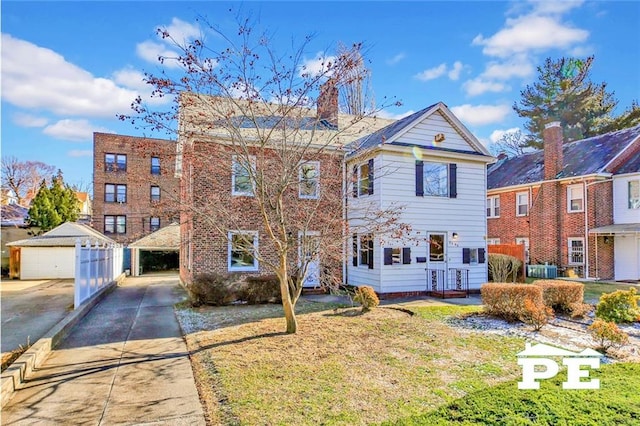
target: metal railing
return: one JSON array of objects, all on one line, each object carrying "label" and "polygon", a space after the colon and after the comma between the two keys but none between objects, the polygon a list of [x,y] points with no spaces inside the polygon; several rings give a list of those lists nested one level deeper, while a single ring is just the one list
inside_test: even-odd
[{"label": "metal railing", "polygon": [[469,296],[469,269],[453,268],[449,268],[448,271],[444,269],[431,269],[427,268],[427,290],[431,295],[444,298],[448,295],[455,295],[456,292],[464,293],[465,297]]}]

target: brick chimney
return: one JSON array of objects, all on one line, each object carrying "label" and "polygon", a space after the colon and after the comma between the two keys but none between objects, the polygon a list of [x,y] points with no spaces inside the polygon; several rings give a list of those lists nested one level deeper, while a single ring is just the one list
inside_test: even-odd
[{"label": "brick chimney", "polygon": [[563,168],[563,131],[560,122],[555,121],[546,124],[543,132],[544,154],[544,179],[547,180],[555,179]]},{"label": "brick chimney", "polygon": [[330,79],[320,87],[320,94],[317,101],[317,112],[319,120],[326,120],[329,125],[337,129],[338,127],[338,89],[333,79]]}]

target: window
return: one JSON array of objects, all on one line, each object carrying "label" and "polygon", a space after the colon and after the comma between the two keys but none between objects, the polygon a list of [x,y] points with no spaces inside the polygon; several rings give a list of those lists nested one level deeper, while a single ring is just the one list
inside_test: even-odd
[{"label": "window", "polygon": [[390,265],[411,264],[411,248],[409,247],[399,248],[401,247],[395,247],[391,248],[384,248],[384,265]]},{"label": "window", "polygon": [[372,265],[373,259],[372,254],[373,245],[372,247],[373,240],[371,234],[365,234],[360,236],[359,247],[359,255],[360,265]]},{"label": "window", "polygon": [[104,215],[104,234],[126,234],[126,216],[122,215],[115,216],[111,215]]},{"label": "window", "polygon": [[528,215],[529,203],[529,196],[528,192],[522,192],[516,194],[516,216],[524,216]]},{"label": "window", "polygon": [[499,245],[500,243],[500,238],[487,238],[487,244],[490,245]]},{"label": "window", "polygon": [[424,195],[429,196],[437,196],[448,197],[449,195],[448,188],[449,190],[448,177],[448,165],[443,163],[425,162],[423,163],[424,191]]},{"label": "window", "polygon": [[160,163],[160,158],[158,157],[151,157],[151,174],[154,175],[159,175],[161,174]]},{"label": "window", "polygon": [[520,244],[525,246],[525,263],[529,264],[529,238],[527,237],[518,237],[514,240],[516,244]]},{"label": "window", "polygon": [[153,203],[154,202],[160,201],[160,187],[158,186],[151,186],[150,191],[150,199]]},{"label": "window", "polygon": [[232,195],[254,196],[254,186],[252,182],[252,171],[255,172],[255,157],[252,156],[249,158],[250,164],[246,164],[246,160],[238,156],[233,156],[232,165]]},{"label": "window", "polygon": [[160,218],[158,217],[151,217],[150,220],[150,229],[153,233],[154,232],[160,229]]},{"label": "window", "polygon": [[369,195],[373,194],[373,168],[374,160],[370,159],[368,162],[354,167],[353,174],[354,172],[354,179],[353,196],[356,197],[365,195]]},{"label": "window", "polygon": [[257,250],[258,240],[258,234],[254,231],[234,231],[229,233],[228,252],[228,260],[229,258],[228,269],[231,271],[258,271],[258,263],[255,254]]},{"label": "window", "polygon": [[574,265],[584,264],[584,238],[568,238],[568,250],[569,264]]},{"label": "window", "polygon": [[463,248],[463,264],[477,265],[478,264],[484,264],[486,260],[485,257],[486,257],[485,248]]},{"label": "window", "polygon": [[429,239],[429,260],[432,262],[436,261],[440,262],[445,260],[445,234],[430,234]]},{"label": "window", "polygon": [[319,195],[319,162],[308,162],[301,165],[299,171],[299,197],[306,199],[316,199]]},{"label": "window", "polygon": [[487,217],[490,218],[495,218],[500,217],[500,199],[499,195],[495,196],[492,196],[487,198]]},{"label": "window", "polygon": [[116,202],[121,203],[126,203],[127,186],[118,184],[105,184],[105,196],[104,201],[110,203]]},{"label": "window", "polygon": [[571,185],[567,187],[567,206],[568,212],[582,212],[584,209],[583,198],[584,200],[583,191],[583,184],[578,184],[576,185]]},{"label": "window", "polygon": [[105,171],[126,171],[127,159],[126,155],[122,154],[118,154],[106,153],[105,156]]},{"label": "window", "polygon": [[640,209],[640,180],[633,180],[628,182],[628,209]]}]

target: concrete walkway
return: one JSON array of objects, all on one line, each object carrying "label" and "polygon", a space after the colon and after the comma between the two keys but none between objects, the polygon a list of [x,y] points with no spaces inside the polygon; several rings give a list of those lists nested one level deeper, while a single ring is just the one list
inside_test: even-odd
[{"label": "concrete walkway", "polygon": [[186,297],[175,274],[128,277],[122,285],[104,298],[71,332],[15,394],[2,411],[2,425],[37,425],[80,424],[96,425],[137,424],[205,425],[205,419],[196,388],[186,347],[171,305]]}]

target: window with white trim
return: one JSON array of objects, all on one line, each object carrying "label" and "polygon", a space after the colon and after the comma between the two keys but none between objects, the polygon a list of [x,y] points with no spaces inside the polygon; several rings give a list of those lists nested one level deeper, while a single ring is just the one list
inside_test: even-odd
[{"label": "window with white trim", "polygon": [[628,209],[640,209],[640,180],[632,180],[628,182]]},{"label": "window with white trim", "polygon": [[580,212],[584,211],[584,193],[582,184],[578,184],[574,185],[569,185],[567,188],[567,211],[571,213],[572,212]]},{"label": "window with white trim", "polygon": [[424,183],[423,190],[425,196],[434,196],[449,197],[449,184],[448,177],[449,165],[444,163],[428,162],[423,162],[423,173]]},{"label": "window with white trim", "polygon": [[357,186],[358,196],[368,195],[369,193],[370,179],[369,181],[370,172],[369,163],[364,163],[358,167]]},{"label": "window with white trim", "polygon": [[584,264],[584,238],[568,238],[568,263],[571,265],[580,265]]},{"label": "window with white trim", "polygon": [[255,157],[250,155],[248,159],[235,155],[232,158],[232,195],[247,196],[254,196],[254,187],[252,179],[252,176],[255,172]]},{"label": "window with white trim", "polygon": [[154,232],[160,229],[160,218],[158,217],[151,217],[150,220],[150,231]]},{"label": "window with white trim", "polygon": [[497,195],[496,196],[492,196],[487,198],[487,206],[486,204],[487,212],[487,217],[490,218],[496,218],[500,217],[500,197],[501,196]]},{"label": "window with white trim", "polygon": [[487,244],[490,245],[496,245],[500,244],[500,238],[487,238]]},{"label": "window with white trim", "polygon": [[119,203],[126,203],[127,186],[122,184],[105,184],[105,199],[104,197],[105,202],[110,203],[118,202]]},{"label": "window with white trim", "polygon": [[529,209],[529,192],[521,192],[516,194],[516,216],[524,216],[528,215]]},{"label": "window with white trim", "polygon": [[257,231],[233,231],[228,233],[228,271],[258,271],[258,262],[255,256],[258,246],[258,235]]},{"label": "window with white trim", "polygon": [[370,241],[372,240],[372,236],[369,234],[363,234],[365,235],[360,235],[359,240],[359,265],[370,265],[372,258],[372,254],[370,251]]},{"label": "window with white trim", "polygon": [[515,241],[516,244],[520,244],[525,246],[525,263],[528,264],[529,262],[529,238],[527,237],[517,237],[516,236]]},{"label": "window with white trim", "polygon": [[153,184],[150,188],[150,199],[152,202],[156,202],[160,201],[161,195],[161,191],[159,186],[154,186]]},{"label": "window with white trim", "polygon": [[319,187],[320,163],[316,161],[311,162],[307,162],[300,165],[299,172],[299,197],[305,199],[317,199],[319,196]]},{"label": "window with white trim", "polygon": [[126,216],[122,215],[104,215],[104,234],[126,234]]}]

